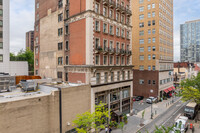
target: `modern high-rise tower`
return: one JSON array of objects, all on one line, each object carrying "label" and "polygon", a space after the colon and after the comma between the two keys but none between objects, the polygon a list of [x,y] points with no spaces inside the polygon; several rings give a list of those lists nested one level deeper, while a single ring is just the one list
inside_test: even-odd
[{"label": "modern high-rise tower", "polygon": [[142,95],[146,97],[151,96],[162,97],[169,94],[173,85],[173,0],[134,0],[132,3],[132,13],[133,11],[132,20],[133,30],[132,43],[133,61],[134,69],[133,76],[134,74],[133,83],[133,95]]},{"label": "modern high-rise tower", "polygon": [[186,24],[181,24],[180,29],[180,40],[181,52],[180,56],[181,58],[181,62],[200,62],[200,20],[193,20],[195,21],[189,21],[184,23]]}]

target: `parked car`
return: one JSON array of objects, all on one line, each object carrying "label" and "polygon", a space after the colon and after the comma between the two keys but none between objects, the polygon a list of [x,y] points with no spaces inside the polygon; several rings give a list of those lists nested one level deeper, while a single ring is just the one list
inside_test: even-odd
[{"label": "parked car", "polygon": [[188,118],[184,116],[180,116],[176,119],[175,124],[175,125],[173,129],[172,133],[179,132],[179,133],[183,133],[187,132],[189,123],[188,122]]},{"label": "parked car", "polygon": [[144,98],[144,96],[138,96],[134,99],[137,101],[143,100]]},{"label": "parked car", "polygon": [[148,97],[150,98],[146,99],[146,103],[152,104],[153,103],[157,101],[157,98],[153,97]]},{"label": "parked car", "polygon": [[136,101],[136,97],[138,96],[133,96],[133,101]]}]

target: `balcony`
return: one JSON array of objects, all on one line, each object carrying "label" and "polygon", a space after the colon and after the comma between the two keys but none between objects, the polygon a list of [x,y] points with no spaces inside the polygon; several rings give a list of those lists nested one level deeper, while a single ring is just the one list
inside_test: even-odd
[{"label": "balcony", "polygon": [[108,47],[104,47],[103,50],[103,54],[107,54],[109,51]]},{"label": "balcony", "polygon": [[103,50],[101,46],[99,46],[95,48],[95,53],[98,54],[96,53],[101,53]]},{"label": "balcony", "polygon": [[126,55],[128,56],[132,55],[132,51],[128,50],[126,50]]},{"label": "balcony", "polygon": [[122,6],[121,7],[121,13],[125,13],[126,11],[126,7]]},{"label": "balcony", "polygon": [[121,49],[120,52],[121,55],[125,55],[126,53],[127,52],[123,49]]},{"label": "balcony", "polygon": [[120,53],[120,49],[118,47],[116,50],[116,55],[119,55]]},{"label": "balcony", "polygon": [[126,8],[126,12],[128,16],[131,16],[132,14],[131,10],[128,8]]},{"label": "balcony", "polygon": [[115,49],[114,48],[110,48],[109,51],[110,54],[114,54],[115,53]]}]

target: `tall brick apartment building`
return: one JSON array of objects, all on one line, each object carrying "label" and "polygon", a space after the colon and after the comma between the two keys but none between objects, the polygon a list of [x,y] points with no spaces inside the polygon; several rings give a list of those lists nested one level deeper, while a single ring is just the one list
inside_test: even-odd
[{"label": "tall brick apartment building", "polygon": [[133,32],[132,36],[133,42],[133,55],[134,75],[133,79],[134,95],[142,95],[146,97],[151,96],[158,96],[162,97],[164,94],[169,93],[173,85],[173,0],[135,0],[132,2],[134,8],[132,8],[133,13],[132,18],[133,16]]},{"label": "tall brick apartment building", "polygon": [[133,76],[132,67],[132,58],[131,23],[130,19],[132,14],[130,9],[130,0],[53,0],[35,0],[35,74],[39,75],[43,78],[57,78],[73,83],[81,83],[90,84],[92,92],[96,94],[91,101],[92,105],[98,104],[101,101],[108,103],[108,107],[115,111],[126,112],[130,112],[131,108],[132,86]]},{"label": "tall brick apartment building", "polygon": [[28,49],[32,51],[33,53],[34,51],[34,31],[30,31],[26,32],[26,49]]}]

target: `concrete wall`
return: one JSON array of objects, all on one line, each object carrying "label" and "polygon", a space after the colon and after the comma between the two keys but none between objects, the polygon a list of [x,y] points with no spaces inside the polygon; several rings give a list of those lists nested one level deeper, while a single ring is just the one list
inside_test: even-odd
[{"label": "concrete wall", "polygon": [[[41,85],[40,90],[45,94],[40,94],[37,96],[30,96],[13,99],[9,99],[5,102],[0,101],[0,132],[3,133],[58,133],[60,132],[59,97],[59,93],[58,89]],[[77,114],[81,114],[87,111],[90,111],[91,107],[91,89],[90,85],[86,85],[82,86],[78,86],[72,87],[62,88],[62,129],[63,133],[74,128],[72,122],[76,117]]]},{"label": "concrete wall", "polygon": [[15,76],[24,75],[28,75],[28,62],[26,61],[10,61],[10,75],[12,76],[17,75]]}]

